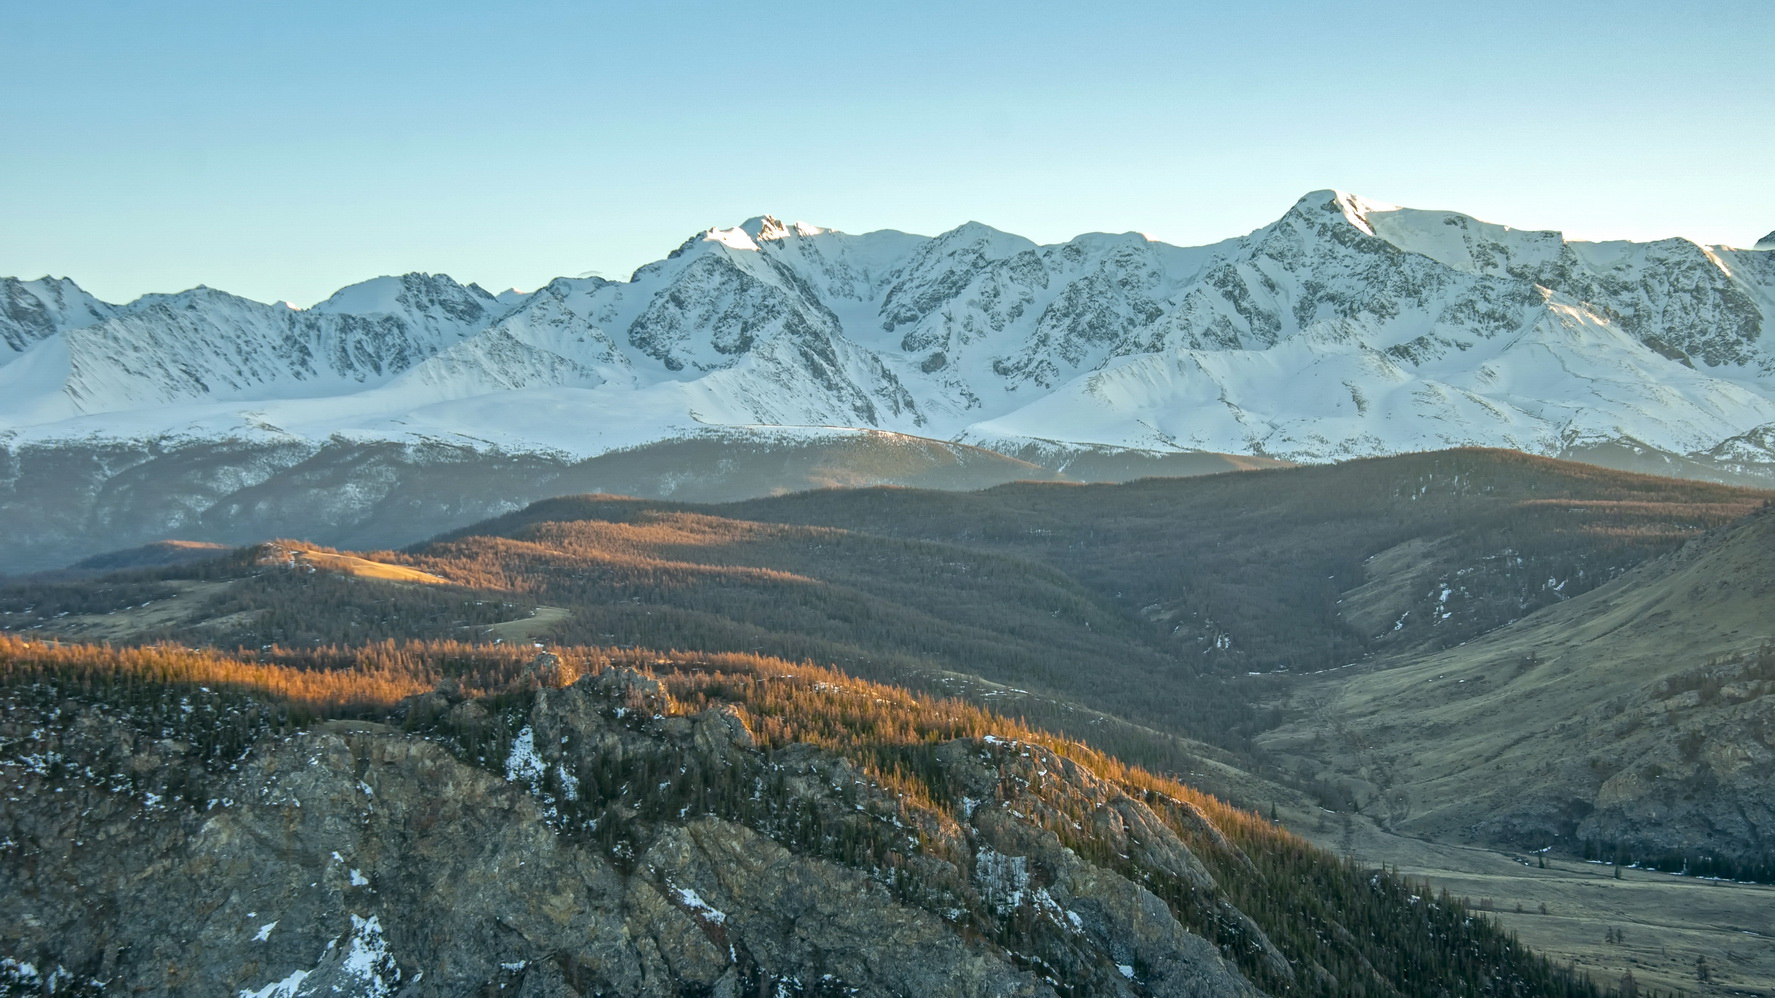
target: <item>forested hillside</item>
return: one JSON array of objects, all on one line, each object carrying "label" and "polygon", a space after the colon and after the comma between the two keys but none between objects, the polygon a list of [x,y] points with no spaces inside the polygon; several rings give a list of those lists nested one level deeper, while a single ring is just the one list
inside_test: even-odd
[{"label": "forested hillside", "polygon": [[122,649],[0,638],[0,771],[17,806],[0,811],[0,832],[14,861],[0,865],[0,930],[9,992],[55,983],[56,994],[78,994],[128,982],[135,993],[288,993],[333,987],[365,994],[450,994],[476,987],[548,994],[649,993],[1156,995],[1596,995],[1457,902],[1382,870],[1357,867],[1192,789],[956,701],[941,701],[770,658],[584,648],[536,650],[437,641],[239,655],[165,647]]},{"label": "forested hillside", "polygon": [[373,554],[375,562],[449,581],[450,585],[385,585],[291,556],[301,542],[246,551],[216,561],[0,590],[0,626],[121,640],[173,639],[222,647],[353,643],[390,638],[501,636],[485,629],[548,607],[523,634],[559,642],[757,653],[835,665],[854,675],[973,697],[1167,770],[1191,771],[1196,751],[1168,739],[1179,734],[1248,759],[1251,737],[1278,720],[1252,704],[1274,696],[1245,673],[1315,672],[1391,651],[1443,648],[1588,590],[1699,532],[1756,508],[1765,494],[1717,485],[1653,478],[1495,451],[1457,451],[1300,468],[1094,486],[1024,483],[968,493],[892,489],[826,490],[715,507],[593,496],[556,498],[400,553]]},{"label": "forested hillside", "polygon": [[[1582,615],[1604,585],[1761,506],[1765,494],[1485,451],[1465,451],[1102,487],[1027,482],[967,494],[898,489],[830,490],[713,507],[588,495],[555,499],[401,552],[342,552],[294,539],[193,559],[190,547],[153,548],[0,590],[17,716],[37,718],[8,737],[34,740],[88,717],[74,743],[117,721],[133,731],[92,773],[168,771],[184,783],[149,790],[159,801],[241,799],[215,784],[250,759],[319,758],[345,750],[437,769],[429,750],[373,746],[415,737],[484,775],[452,821],[495,830],[500,773],[533,791],[536,828],[573,838],[630,879],[639,856],[684,872],[760,834],[785,850],[782,860],[834,891],[834,863],[925,914],[912,938],[1002,949],[1005,966],[970,980],[992,992],[1021,974],[1060,993],[1169,993],[1166,988],[1258,987],[1273,993],[1426,993],[1418,985],[1452,975],[1489,994],[1581,987],[1517,961],[1501,938],[1445,953],[1455,905],[1362,866],[1341,865],[1258,820],[1201,797],[1203,788],[1257,809],[1316,798],[1340,815],[1439,815],[1428,791],[1397,807],[1371,771],[1378,729],[1347,765],[1327,734],[1283,735],[1324,715],[1325,689],[1364,689],[1401,662],[1466,652],[1482,634],[1513,634],[1552,613]],[[1143,886],[1176,926],[1231,963],[1167,967],[1113,948],[1126,926],[1080,942],[1063,903],[1053,936],[1034,889],[1083,892],[1109,875]],[[772,766],[838,758],[876,791],[892,834],[849,818],[864,798],[793,807],[843,791],[845,780],[777,783]],[[741,711],[751,748],[715,768],[686,760],[680,737],[726,706]],[[659,731],[599,732],[593,757],[571,749],[592,736],[550,713],[581,696],[608,697]],[[339,907],[308,910],[307,956],[285,952],[285,964],[331,980],[313,954],[364,937]],[[1004,789],[983,781],[962,745],[1015,739],[1035,760]],[[733,981],[806,980],[802,957],[734,949]],[[1360,883],[1431,920],[1417,943],[1384,929]],[[32,780],[47,775],[69,752],[22,741],[13,757]],[[635,938],[659,938],[631,895],[603,911]],[[1013,799],[1014,835],[968,808]],[[1213,914],[1222,900],[1261,927],[1265,944]],[[1108,784],[1155,816],[1123,810],[1105,832]],[[1134,848],[1163,825],[1190,855]],[[1694,696],[1720,698],[1731,678],[1701,670]],[[471,903],[432,886],[405,897],[413,905]],[[346,806],[352,795],[317,778],[300,789]],[[556,954],[562,982],[606,980]],[[1382,943],[1393,965],[1323,922]],[[1063,771],[1098,789],[1043,789]],[[1527,984],[1500,992],[1495,959]],[[1188,801],[1208,826],[1179,819],[1171,801]],[[1677,675],[1656,696],[1689,703]],[[60,817],[38,841],[76,834]],[[90,643],[49,651],[49,635]],[[287,759],[253,778],[296,773]],[[599,957],[642,967],[644,953]],[[696,980],[727,979],[718,960]],[[322,882],[291,868],[291,885]]]}]

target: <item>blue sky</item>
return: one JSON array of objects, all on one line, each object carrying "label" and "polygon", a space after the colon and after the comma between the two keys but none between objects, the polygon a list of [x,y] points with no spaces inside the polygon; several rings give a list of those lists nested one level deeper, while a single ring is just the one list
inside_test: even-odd
[{"label": "blue sky", "polygon": [[112,301],[204,283],[263,300],[316,301],[346,282],[419,269],[499,288],[592,271],[619,278],[700,230],[766,212],[856,232],[886,227],[933,234],[972,218],[1046,242],[1088,231],[1142,231],[1174,243],[1205,243],[1266,225],[1308,190],[1335,186],[1370,198],[1596,238],[1686,237],[1747,245],[1775,227],[1775,88],[1769,85],[1775,4],[1762,0],[1670,4],[1565,2],[1413,3],[543,3],[1,3],[0,178],[8,203],[0,229],[0,275],[66,275]]}]

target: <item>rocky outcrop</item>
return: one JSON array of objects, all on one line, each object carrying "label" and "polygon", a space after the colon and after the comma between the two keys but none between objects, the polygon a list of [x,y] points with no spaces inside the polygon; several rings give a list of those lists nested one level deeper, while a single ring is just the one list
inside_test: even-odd
[{"label": "rocky outcrop", "polygon": [[[407,704],[404,727],[338,720],[286,735],[197,692],[172,707],[168,726],[107,705],[14,701],[0,731],[7,791],[0,813],[0,969],[19,988],[55,979],[59,993],[419,996],[507,992],[528,996],[814,994],[1003,995],[1257,995],[1220,949],[1183,926],[1167,903],[1126,874],[1139,866],[1208,893],[1214,878],[1152,807],[1044,748],[993,739],[951,741],[939,753],[957,809],[913,806],[845,759],[802,742],[766,752],[742,710],[730,705],[690,711],[652,677],[613,668],[515,707],[429,694]],[[1087,861],[1045,826],[1057,806],[1086,815],[1133,866]],[[206,724],[236,724],[247,748],[237,758],[162,736],[194,711]],[[1272,953],[1276,975],[1292,971],[1249,919],[1244,944]],[[877,847],[896,841],[900,862],[882,865]]]},{"label": "rocky outcrop", "polygon": [[1677,693],[1669,682],[1600,727],[1616,736],[1615,764],[1595,792],[1592,809],[1576,826],[1577,839],[1597,844],[1608,858],[1618,850],[1626,861],[1680,868],[1687,862],[1692,872],[1775,878],[1775,864],[1768,859],[1775,850],[1775,718],[1775,681],[1732,675],[1744,665],[1733,662],[1716,668],[1725,678]]}]

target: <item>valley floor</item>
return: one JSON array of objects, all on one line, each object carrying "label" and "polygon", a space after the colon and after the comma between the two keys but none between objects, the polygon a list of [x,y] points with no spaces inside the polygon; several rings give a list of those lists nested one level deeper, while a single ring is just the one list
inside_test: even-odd
[{"label": "valley floor", "polygon": [[[1325,820],[1283,809],[1283,824],[1326,848],[1353,854],[1367,863],[1390,866],[1482,907],[1488,898],[1495,918],[1534,950],[1590,976],[1600,984],[1614,987],[1629,970],[1641,987],[1698,996],[1752,995],[1775,996],[1775,886],[1724,882],[1625,868],[1617,881],[1612,866],[1556,858],[1541,869],[1532,855],[1422,840],[1388,833],[1364,817],[1320,812]],[[1698,983],[1695,970],[1698,956],[1705,958],[1713,983]],[[1620,943],[1607,942],[1610,928],[1622,934]]]}]

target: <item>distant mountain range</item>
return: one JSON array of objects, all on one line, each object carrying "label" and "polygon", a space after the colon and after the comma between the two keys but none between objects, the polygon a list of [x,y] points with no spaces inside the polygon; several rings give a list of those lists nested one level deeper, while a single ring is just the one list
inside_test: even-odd
[{"label": "distant mountain range", "polygon": [[[934,238],[889,231],[853,235],[765,217],[699,234],[625,282],[561,278],[534,292],[496,294],[437,275],[383,277],[344,289],[312,308],[261,304],[204,287],[113,306],[63,279],[0,282],[0,506],[25,501],[17,479],[34,460],[80,467],[67,486],[90,534],[106,494],[131,470],[188,515],[163,527],[219,516],[216,504],[335,448],[404,447],[409,466],[446,451],[472,463],[492,455],[564,462],[716,433],[805,448],[877,430],[984,448],[1061,473],[1078,455],[1223,453],[1305,463],[1462,445],[1494,446],[1724,481],[1775,483],[1775,252],[1671,241],[1588,243],[1486,223],[1455,213],[1395,208],[1321,190],[1249,236],[1186,249],[1132,235],[1089,234],[1049,247],[972,222]],[[230,458],[155,466],[194,447]]]}]

